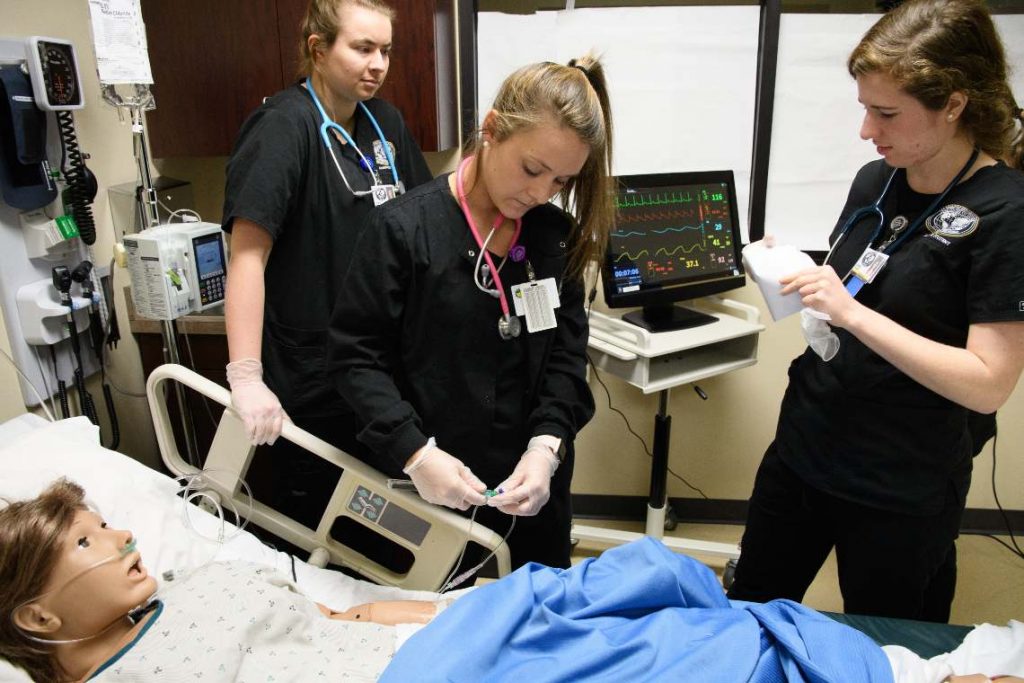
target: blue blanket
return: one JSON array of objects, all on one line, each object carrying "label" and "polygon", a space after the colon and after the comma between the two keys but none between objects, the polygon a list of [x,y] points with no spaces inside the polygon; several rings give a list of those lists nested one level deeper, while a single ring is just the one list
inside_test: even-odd
[{"label": "blue blanket", "polygon": [[401,648],[381,678],[381,682],[458,681],[477,683],[489,681],[599,681],[634,682],[642,681],[773,682],[780,681],[893,683],[893,677],[886,656],[868,637],[794,602],[781,600],[766,604],[729,602],[712,571],[696,561],[670,551],[660,542],[647,538],[609,550],[566,571],[530,564],[461,598]]}]

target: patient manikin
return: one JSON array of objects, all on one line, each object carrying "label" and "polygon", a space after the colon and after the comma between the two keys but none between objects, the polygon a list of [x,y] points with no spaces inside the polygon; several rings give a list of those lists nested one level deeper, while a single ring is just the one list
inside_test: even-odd
[{"label": "patient manikin", "polygon": [[427,623],[445,604],[421,601],[376,602],[337,613],[304,597],[287,577],[271,569],[243,563],[211,563],[160,587],[147,571],[130,532],[112,529],[83,504],[84,492],[77,485],[61,479],[37,498],[0,509],[0,598],[0,656],[25,669],[36,681],[121,680],[159,680],[161,670],[179,677],[190,672],[204,673],[204,680],[227,681],[258,671],[293,671],[292,679],[308,668],[323,668],[329,680],[376,680],[395,651],[395,623]]},{"label": "patient manikin", "polygon": [[[24,669],[37,681],[129,681],[190,680],[201,673],[203,681],[268,680],[329,680],[374,681],[386,670],[398,646],[396,624],[425,624],[448,604],[423,601],[374,602],[337,613],[304,597],[288,577],[270,568],[241,562],[212,562],[161,586],[148,573],[130,532],[111,529],[83,503],[84,492],[76,485],[61,479],[36,498],[0,509],[0,657]],[[895,677],[902,682],[984,683],[985,676],[914,677]],[[474,592],[463,608],[490,589],[508,584],[500,582]],[[1001,683],[1024,679],[1000,676]]]}]

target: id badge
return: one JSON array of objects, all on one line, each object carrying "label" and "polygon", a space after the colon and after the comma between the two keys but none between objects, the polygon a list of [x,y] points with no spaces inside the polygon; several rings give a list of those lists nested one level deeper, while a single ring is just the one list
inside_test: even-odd
[{"label": "id badge", "polygon": [[556,280],[552,277],[537,281],[532,281],[512,286],[511,290],[516,315],[525,315],[528,332],[532,333],[547,330],[556,327],[555,309],[560,306]]},{"label": "id badge", "polygon": [[389,184],[377,184],[371,186],[371,192],[373,200],[375,206],[379,206],[396,197],[396,186]]},{"label": "id badge", "polygon": [[852,274],[859,278],[866,284],[872,282],[877,275],[884,267],[889,257],[888,255],[868,247],[862,254],[852,269]]},{"label": "id badge", "polygon": [[390,169],[390,165],[388,161],[388,152],[391,152],[392,158],[395,154],[395,147],[389,140],[387,143],[388,149],[386,152],[379,138],[373,141],[374,161],[379,168]]}]

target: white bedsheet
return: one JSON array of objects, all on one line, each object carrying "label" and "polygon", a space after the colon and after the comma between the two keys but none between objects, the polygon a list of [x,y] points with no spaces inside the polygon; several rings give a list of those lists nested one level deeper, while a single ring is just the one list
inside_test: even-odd
[{"label": "white bedsheet", "polygon": [[942,683],[949,675],[983,674],[987,676],[1010,675],[1024,677],[1024,623],[1014,620],[1004,627],[983,623],[969,633],[959,647],[952,652],[939,655],[925,661],[908,649],[898,646],[887,646],[883,648],[891,663],[897,683]]},{"label": "white bedsheet", "polygon": [[[0,424],[0,499],[17,500],[33,497],[62,475],[80,484],[110,526],[133,530],[149,573],[159,580],[165,571],[196,567],[211,560],[243,559],[269,565],[291,574],[292,558],[261,543],[255,536],[244,531],[223,544],[212,541],[220,522],[191,505],[188,519],[202,535],[183,522],[183,502],[175,493],[179,485],[172,479],[128,457],[100,446],[98,429],[83,417],[51,423],[34,415],[26,415]],[[310,598],[340,611],[368,601],[387,599],[436,599],[437,593],[405,590],[356,580],[335,571],[318,568],[296,559],[294,563],[297,583]],[[0,660],[0,683],[28,681],[27,677]]]}]

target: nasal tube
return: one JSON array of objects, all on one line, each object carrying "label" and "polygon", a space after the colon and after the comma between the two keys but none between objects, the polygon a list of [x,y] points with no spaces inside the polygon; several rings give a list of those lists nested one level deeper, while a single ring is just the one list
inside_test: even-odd
[{"label": "nasal tube", "polygon": [[136,551],[137,546],[137,542],[136,538],[132,537],[128,544],[125,545],[120,552],[119,559],[122,559],[131,553]]}]

